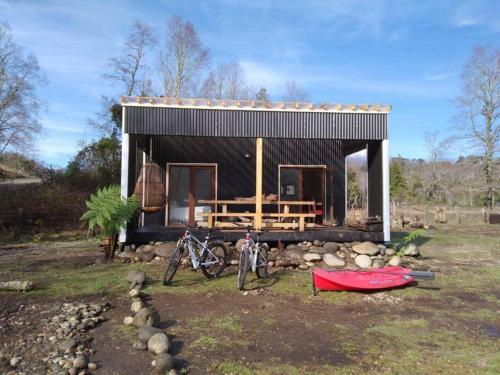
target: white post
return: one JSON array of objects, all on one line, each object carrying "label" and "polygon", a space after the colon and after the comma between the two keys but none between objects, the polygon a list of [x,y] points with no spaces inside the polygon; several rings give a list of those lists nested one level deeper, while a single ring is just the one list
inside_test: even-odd
[{"label": "white post", "polygon": [[[121,197],[126,199],[129,195],[128,188],[128,181],[129,143],[129,134],[124,132],[125,116],[125,107],[122,107],[122,142],[121,165]],[[120,231],[119,242],[126,243],[126,228],[122,227]]]},{"label": "white post", "polygon": [[389,152],[389,142],[387,139],[382,141],[382,174],[383,196],[383,224],[384,242],[389,243],[390,241],[390,228],[391,224],[390,209],[390,188],[389,171],[390,167]]},{"label": "white post", "polygon": [[345,207],[344,218],[343,223],[337,223],[337,225],[341,226],[345,226],[348,212],[348,178],[347,171],[348,173],[347,164],[347,157],[348,156],[344,155],[344,177],[345,203]]}]

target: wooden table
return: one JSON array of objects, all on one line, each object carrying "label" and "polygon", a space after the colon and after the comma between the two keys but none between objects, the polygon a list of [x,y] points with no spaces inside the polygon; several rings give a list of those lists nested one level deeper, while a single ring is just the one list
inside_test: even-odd
[{"label": "wooden table", "polygon": [[[262,205],[278,205],[280,211],[281,206],[283,206],[283,213],[262,213],[263,216],[278,218],[280,220],[286,218],[294,218],[299,219],[298,225],[295,223],[271,223],[273,227],[280,227],[289,228],[294,226],[290,224],[295,224],[301,232],[306,228],[305,218],[314,218],[316,213],[290,213],[290,206],[301,206],[305,205],[314,207],[316,203],[313,201],[291,201],[263,200]],[[256,213],[240,212],[230,213],[227,209],[227,205],[254,205],[256,204],[255,200],[198,200],[198,203],[214,205],[221,205],[222,209],[222,213],[203,213],[207,218],[209,228],[213,227],[214,221],[217,217],[247,217],[255,219]]]}]

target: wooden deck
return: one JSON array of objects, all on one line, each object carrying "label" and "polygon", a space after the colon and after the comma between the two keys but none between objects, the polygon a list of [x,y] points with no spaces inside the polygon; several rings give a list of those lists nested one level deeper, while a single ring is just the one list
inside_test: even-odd
[{"label": "wooden deck", "polygon": [[[302,232],[293,230],[273,230],[262,232],[261,237],[261,241],[276,242],[280,240],[284,242],[294,242],[320,240],[321,241],[346,242],[361,241],[383,242],[383,232],[366,232],[345,227],[331,226],[319,228],[309,229]],[[162,226],[147,226],[128,231],[127,239],[127,243],[147,243],[151,241],[177,241],[185,229],[177,226],[166,227]],[[234,242],[244,237],[246,231],[242,229],[230,229],[226,230],[213,230],[213,237],[219,237],[225,241]],[[206,233],[206,228],[191,232],[197,236],[203,237]]]}]

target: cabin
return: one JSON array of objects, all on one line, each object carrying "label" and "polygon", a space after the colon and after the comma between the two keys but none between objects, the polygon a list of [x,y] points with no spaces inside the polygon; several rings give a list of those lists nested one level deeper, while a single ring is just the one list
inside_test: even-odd
[{"label": "cabin", "polygon": [[[360,105],[262,102],[250,101],[133,97],[122,97],[122,149],[121,190],[123,198],[135,193],[143,210],[120,234],[121,243],[145,243],[151,241],[169,241],[178,239],[184,229],[183,222],[216,229],[227,242],[242,238],[246,225],[262,231],[261,239],[267,241],[363,241],[390,242],[388,116],[391,108],[387,105]],[[367,230],[346,226],[347,200],[346,156],[367,149],[368,180],[368,204],[366,217],[379,219],[380,225]],[[157,203],[147,203],[155,198]]]}]

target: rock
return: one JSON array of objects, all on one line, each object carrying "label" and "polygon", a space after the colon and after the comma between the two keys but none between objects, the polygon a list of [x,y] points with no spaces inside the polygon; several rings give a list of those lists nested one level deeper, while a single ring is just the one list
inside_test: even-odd
[{"label": "rock", "polygon": [[134,320],[134,318],[130,316],[128,316],[124,318],[123,323],[123,324],[129,326],[127,325],[132,325]]},{"label": "rock", "polygon": [[294,260],[302,260],[302,259],[304,255],[304,251],[300,248],[295,245],[293,246],[295,247],[288,248],[284,251],[284,255],[288,258]]},{"label": "rock", "polygon": [[311,253],[322,255],[329,253],[330,252],[326,249],[325,249],[322,247],[311,246],[308,250]]},{"label": "rock", "polygon": [[148,347],[146,343],[140,340],[138,340],[133,344],[133,348],[139,350],[146,350]]},{"label": "rock", "polygon": [[312,246],[312,242],[306,241],[304,241],[303,244],[304,247],[308,248]]},{"label": "rock", "polygon": [[354,258],[356,265],[361,268],[369,268],[372,264],[372,259],[367,255],[361,254],[363,255],[359,255]]},{"label": "rock", "polygon": [[307,262],[318,262],[322,260],[322,256],[318,254],[312,253],[307,253],[303,255],[303,259]]},{"label": "rock", "polygon": [[139,296],[140,294],[140,288],[137,286],[135,287],[131,290],[130,289],[129,295],[130,297],[135,298]]},{"label": "rock", "polygon": [[138,330],[138,339],[146,344],[152,336],[158,333],[163,333],[163,332],[160,328],[146,326],[142,327]]},{"label": "rock", "polygon": [[164,258],[169,259],[172,254],[177,246],[177,242],[168,242],[154,247],[153,252],[155,255]]},{"label": "rock", "polygon": [[65,352],[70,351],[70,350],[75,348],[77,344],[77,341],[74,339],[70,338],[62,341],[59,343],[58,347],[60,351]]},{"label": "rock", "polygon": [[12,367],[16,367],[18,363],[19,364],[22,360],[22,357],[18,356],[15,356],[11,358],[9,363],[10,363],[11,368]]},{"label": "rock", "polygon": [[380,268],[385,266],[385,261],[382,259],[380,259],[376,258],[378,259],[373,259],[372,263],[372,267],[376,268]]},{"label": "rock", "polygon": [[147,346],[149,351],[154,352],[152,353],[158,354],[163,353],[168,351],[170,347],[170,343],[168,338],[166,334],[162,333],[155,333],[149,340]]},{"label": "rock", "polygon": [[318,240],[314,240],[312,244],[314,244],[312,245],[318,247],[322,246],[321,241]]},{"label": "rock", "polygon": [[136,314],[133,319],[133,323],[132,323],[134,326],[139,328],[145,326],[154,326],[156,322],[156,314],[150,309],[146,307],[141,308]]},{"label": "rock", "polygon": [[306,264],[300,264],[298,267],[299,269],[304,270],[308,270],[309,268],[310,267]]},{"label": "rock", "polygon": [[87,367],[87,362],[88,364],[87,358],[84,356],[77,356],[73,361],[73,367],[77,369],[82,369]]},{"label": "rock", "polygon": [[326,242],[323,246],[323,247],[326,251],[330,253],[334,253],[339,250],[340,246],[341,245],[335,242]]},{"label": "rock", "polygon": [[356,244],[352,246],[353,251],[357,253],[357,254],[366,255],[374,255],[378,254],[380,250],[376,244],[367,241],[362,243]]},{"label": "rock", "polygon": [[95,371],[97,369],[97,365],[95,363],[91,362],[89,362],[88,365],[88,369],[92,371]]},{"label": "rock", "polygon": [[307,262],[305,263],[308,267],[312,267],[316,266],[316,264],[312,262]]},{"label": "rock", "polygon": [[234,265],[239,265],[239,260],[235,259],[234,259],[230,261],[230,265],[236,266]]},{"label": "rock", "polygon": [[385,253],[385,255],[392,256],[396,254],[396,250],[392,248],[386,248]]},{"label": "rock", "polygon": [[136,256],[135,252],[129,251],[124,251],[117,254],[116,257],[123,260],[124,261],[130,260],[134,258]]},{"label": "rock", "polygon": [[298,244],[289,244],[286,246],[286,250],[290,250],[300,247],[296,245]]},{"label": "rock", "polygon": [[136,253],[151,252],[153,251],[155,247],[154,245],[149,244],[147,245],[143,245],[139,246],[136,250]]},{"label": "rock", "polygon": [[131,310],[133,313],[137,313],[140,309],[144,307],[144,305],[142,301],[138,300],[139,301],[134,301],[131,306]]},{"label": "rock", "polygon": [[404,253],[402,253],[406,256],[409,256],[416,257],[420,255],[420,253],[419,249],[417,245],[413,243],[411,243],[404,247]]},{"label": "rock", "polygon": [[241,253],[242,248],[245,243],[245,239],[243,238],[241,239],[240,239],[236,242],[235,247],[238,253]]},{"label": "rock", "polygon": [[138,258],[143,262],[148,262],[152,261],[155,257],[155,254],[152,252],[141,252],[143,253],[138,253]]},{"label": "rock", "polygon": [[389,259],[388,264],[391,266],[400,266],[402,262],[401,257],[394,255]]},{"label": "rock", "polygon": [[269,261],[268,263],[268,267],[272,267],[271,268],[275,266],[275,262],[273,261]]},{"label": "rock", "polygon": [[344,267],[346,263],[345,262],[343,259],[335,255],[328,253],[323,256],[323,260],[328,266],[333,267]]},{"label": "rock", "polygon": [[142,285],[146,280],[146,274],[144,271],[140,270],[133,270],[128,273],[127,277],[127,281],[132,284],[134,285],[132,288],[136,285]]},{"label": "rock", "polygon": [[172,370],[175,366],[175,357],[165,352],[158,354],[153,362],[153,366],[155,367],[155,373],[158,374],[164,374],[168,371]]}]

